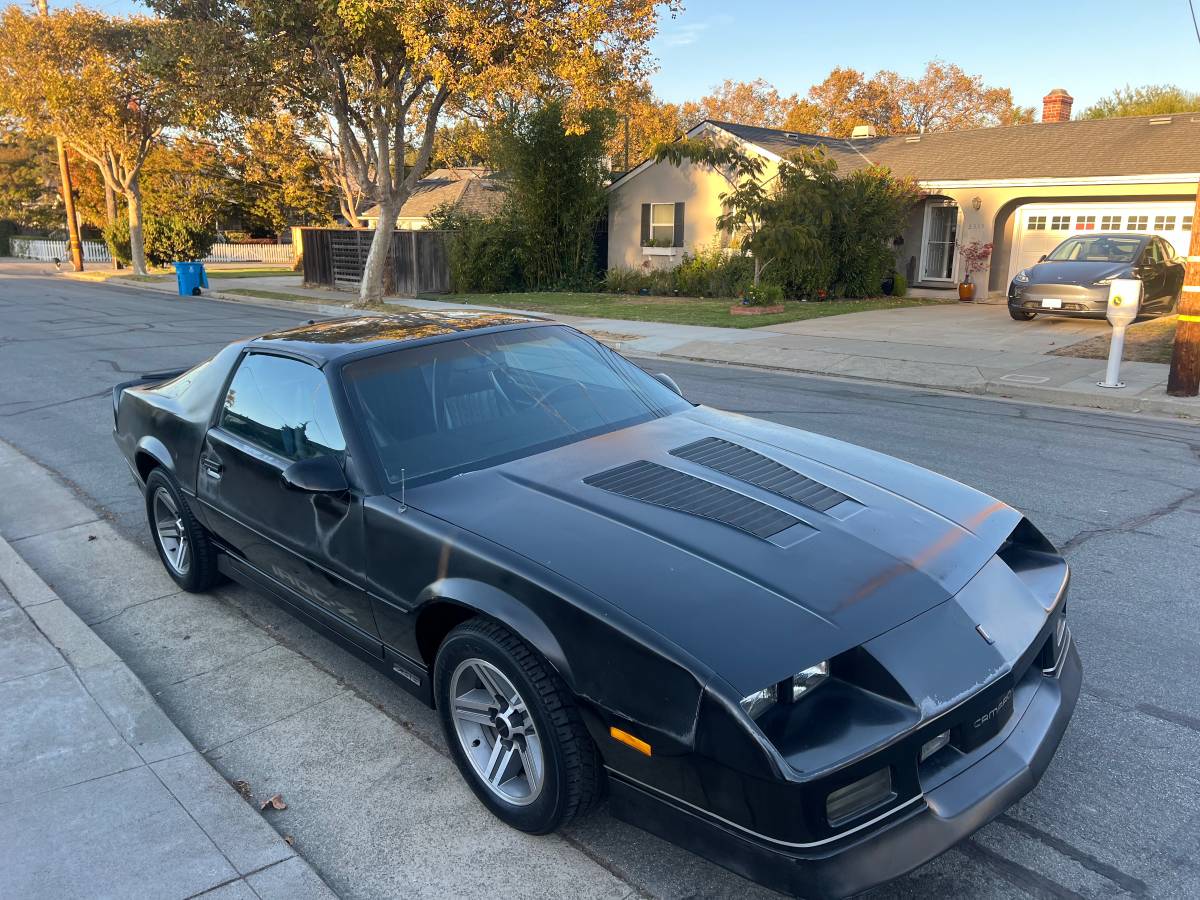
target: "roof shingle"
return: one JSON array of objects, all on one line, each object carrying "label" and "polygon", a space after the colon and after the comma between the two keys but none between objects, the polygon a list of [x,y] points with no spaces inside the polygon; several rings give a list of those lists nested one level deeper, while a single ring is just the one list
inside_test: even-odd
[{"label": "roof shingle", "polygon": [[710,124],[783,157],[801,148],[823,145],[843,170],[860,168],[871,163],[887,167],[896,175],[909,175],[921,181],[987,179],[1093,177],[1193,173],[1200,172],[1200,112],[1166,115],[1036,124],[848,140],[715,121]]}]

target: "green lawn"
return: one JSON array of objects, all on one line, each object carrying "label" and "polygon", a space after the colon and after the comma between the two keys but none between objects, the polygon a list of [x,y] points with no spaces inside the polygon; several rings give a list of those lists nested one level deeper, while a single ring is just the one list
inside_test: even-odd
[{"label": "green lawn", "polygon": [[772,315],[737,316],[728,312],[734,300],[675,297],[626,295],[605,293],[532,292],[531,293],[426,295],[425,299],[509,308],[564,315],[737,328],[752,328],[833,315],[943,303],[948,301],[889,297],[821,302],[786,302],[786,312]]}]

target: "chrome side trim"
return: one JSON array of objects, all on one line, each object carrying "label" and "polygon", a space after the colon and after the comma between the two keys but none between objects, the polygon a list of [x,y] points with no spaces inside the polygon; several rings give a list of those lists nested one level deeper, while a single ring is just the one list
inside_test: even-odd
[{"label": "chrome side trim", "polygon": [[780,846],[801,849],[820,847],[840,840],[878,823],[883,820],[923,799],[924,794],[919,794],[873,818],[841,833],[818,841],[801,843],[784,841],[760,833],[708,811],[691,803],[622,773],[609,766],[605,766],[606,771],[620,779],[645,790],[656,793],[671,802],[697,812],[703,817],[713,819],[758,839]]}]

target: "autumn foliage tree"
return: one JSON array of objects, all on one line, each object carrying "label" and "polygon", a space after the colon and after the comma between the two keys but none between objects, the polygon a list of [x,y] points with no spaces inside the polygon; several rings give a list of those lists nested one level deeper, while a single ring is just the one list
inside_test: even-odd
[{"label": "autumn foliage tree", "polygon": [[247,59],[269,69],[285,103],[310,116],[326,115],[332,121],[341,158],[368,201],[379,204],[380,216],[362,278],[359,301],[363,306],[382,300],[385,268],[396,215],[428,167],[444,110],[495,94],[557,93],[571,127],[579,127],[581,109],[610,104],[615,82],[636,80],[647,73],[647,45],[657,28],[656,0],[528,0],[518,5],[505,0],[342,0],[338,4],[313,0],[158,0],[155,7],[170,15],[204,19],[242,30]]},{"label": "autumn foliage tree", "polygon": [[[56,135],[101,171],[105,184],[122,194],[127,202],[132,260],[136,272],[145,273],[141,177],[143,165],[165,130],[207,115],[220,89],[216,74],[222,71],[203,50],[203,34],[183,30],[176,24],[144,17],[112,18],[80,6],[37,18],[12,5],[0,17],[0,104],[31,135]],[[208,60],[204,68],[181,64],[198,59]]]},{"label": "autumn foliage tree", "polygon": [[687,127],[708,119],[842,138],[849,137],[856,125],[873,125],[879,134],[917,133],[1011,124],[1032,120],[1032,110],[1014,106],[1010,89],[985,86],[981,77],[967,74],[957,66],[934,59],[919,77],[908,78],[884,69],[869,77],[854,68],[837,67],[821,82],[811,87],[805,96],[780,94],[777,89],[761,78],[747,83],[727,80],[698,101],[683,103],[680,114]]}]

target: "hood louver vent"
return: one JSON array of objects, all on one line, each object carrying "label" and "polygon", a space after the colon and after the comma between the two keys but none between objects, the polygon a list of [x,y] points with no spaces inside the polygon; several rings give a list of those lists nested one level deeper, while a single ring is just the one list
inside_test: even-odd
[{"label": "hood louver vent", "polygon": [[647,461],[641,460],[584,478],[586,484],[633,499],[720,522],[760,538],[766,539],[800,522],[793,516],[751,498],[671,468]]},{"label": "hood louver vent", "polygon": [[791,500],[819,512],[826,512],[849,498],[838,491],[805,476],[792,469],[740,445],[714,437],[709,437],[670,451],[671,455],[698,464]]}]

